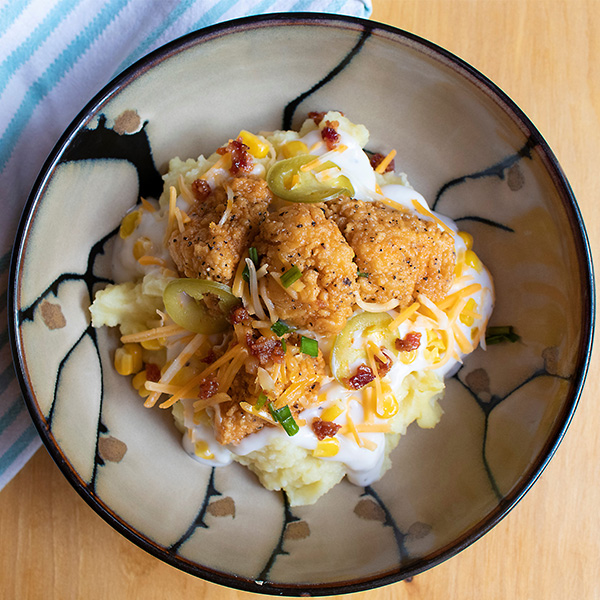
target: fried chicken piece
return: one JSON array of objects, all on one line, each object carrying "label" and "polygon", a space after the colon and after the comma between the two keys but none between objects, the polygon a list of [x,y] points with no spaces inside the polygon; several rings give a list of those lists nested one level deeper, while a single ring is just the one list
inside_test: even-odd
[{"label": "fried chicken piece", "polygon": [[[217,441],[222,444],[238,444],[247,436],[271,425],[266,421],[243,410],[240,406],[241,401],[254,405],[263,391],[259,383],[256,366],[251,360],[249,365],[239,371],[228,392],[231,400],[219,404],[216,408],[213,425]],[[290,399],[289,407],[294,418],[304,409],[316,402],[321,380],[325,373],[325,362],[321,351],[317,357],[313,357],[300,353],[299,349],[291,346],[287,350],[292,356],[292,363],[297,371],[294,379],[274,380],[274,388],[268,391],[269,398],[274,401],[297,381],[306,380],[306,386],[295,393]],[[264,410],[268,411],[265,405]]]},{"label": "fried chicken piece", "polygon": [[[186,277],[207,279],[227,284],[232,282],[239,261],[243,253],[251,244],[260,224],[267,215],[267,209],[273,197],[264,180],[252,177],[237,177],[227,183],[225,188],[216,188],[204,201],[197,201],[188,215],[191,220],[184,227],[181,233],[177,227],[172,234],[169,241],[169,251],[180,273]],[[229,212],[221,225],[228,203],[228,193],[231,199]]]},{"label": "fried chicken piece", "polygon": [[279,317],[290,324],[302,328],[308,328],[322,334],[335,334],[341,330],[352,313],[354,294],[357,289],[357,268],[353,261],[354,253],[341,234],[334,222],[326,219],[323,204],[293,204],[270,214],[262,225],[254,243],[263,264],[267,264],[269,272],[280,276],[293,266],[297,267],[302,274],[298,282],[286,289],[270,275],[267,280],[267,292],[277,309]]},{"label": "fried chicken piece", "polygon": [[360,297],[367,302],[384,303],[394,298],[399,299],[401,308],[409,306],[418,294],[423,294],[434,302],[443,300],[453,280],[455,261],[454,242],[452,236],[442,230],[433,222],[421,219],[409,213],[393,209],[380,202],[367,202],[341,197],[327,204],[328,215],[336,222],[345,238],[356,254],[355,261],[362,276],[358,279]]}]

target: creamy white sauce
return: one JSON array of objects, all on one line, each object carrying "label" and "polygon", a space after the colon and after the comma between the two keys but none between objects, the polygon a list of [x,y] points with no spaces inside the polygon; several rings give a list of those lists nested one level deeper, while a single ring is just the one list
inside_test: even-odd
[{"label": "creamy white sauce", "polygon": [[[187,430],[183,437],[183,447],[193,458],[214,466],[223,466],[230,463],[235,455],[244,456],[263,448],[276,438],[285,438],[289,443],[310,451],[316,449],[318,441],[310,423],[336,401],[346,409],[334,422],[345,426],[348,412],[354,424],[364,422],[363,406],[360,401],[361,391],[350,390],[335,379],[330,378],[321,385],[320,395],[326,395],[325,401],[302,412],[298,417],[306,422],[295,436],[288,436],[281,427],[268,427],[246,437],[237,445],[223,446],[216,441],[213,429],[208,423],[194,424],[193,400],[184,400],[184,424]],[[427,212],[431,211],[424,197],[409,186],[398,184],[385,184],[378,191],[376,176],[365,153],[356,139],[347,132],[339,129],[340,141],[345,147],[343,151],[329,152],[321,137],[320,129],[314,129],[301,138],[313,155],[322,156],[327,153],[328,157],[352,183],[356,198],[366,201],[385,200],[388,205],[396,205],[412,212],[421,218],[436,222],[434,216],[441,220],[454,234],[459,231],[456,224],[446,216],[434,213],[430,216],[414,209],[415,200]],[[153,213],[142,210],[142,219],[134,234],[116,244],[112,271],[117,282],[134,280],[161,267],[140,265],[133,255],[133,246],[140,237],[147,238],[153,251],[147,253],[161,258],[174,269],[164,241],[166,210]],[[378,432],[363,433],[359,436],[372,444],[370,448],[359,446],[352,435],[337,435],[339,450],[335,456],[321,458],[344,463],[349,481],[361,486],[369,485],[380,478],[385,456],[386,435]],[[470,327],[461,323],[460,328],[467,340],[471,340],[474,328],[485,327],[494,304],[493,285],[489,274],[484,267],[480,272],[471,267],[464,269],[460,281],[454,283],[449,294],[474,283],[479,283],[482,289],[470,294],[477,304],[479,316]],[[404,364],[395,355],[391,369],[383,379],[396,395],[408,374],[433,367],[424,354],[425,344],[421,344],[412,363]],[[414,323],[409,320],[403,322],[394,334],[401,339],[409,332],[421,333],[422,339],[427,339],[427,324],[419,317]],[[458,359],[452,358],[435,371],[441,377],[455,371],[462,361],[462,354],[458,352]],[[207,179],[213,188],[231,177],[226,169],[213,169]],[[308,332],[313,337],[317,337],[327,364],[334,340]],[[460,236],[453,235],[457,256],[465,251],[465,245]],[[257,163],[252,174],[264,177],[265,171],[263,165]],[[184,212],[189,208],[181,196],[176,202]],[[386,424],[388,420],[374,416],[374,423]],[[365,344],[359,335],[355,341],[357,348]],[[351,373],[363,360],[357,359],[356,364],[351,365]],[[177,354],[176,348],[170,348],[170,354]]]}]

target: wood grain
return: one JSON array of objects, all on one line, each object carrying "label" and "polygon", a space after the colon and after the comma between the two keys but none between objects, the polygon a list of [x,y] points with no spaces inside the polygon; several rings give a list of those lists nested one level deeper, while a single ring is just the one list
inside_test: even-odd
[{"label": "wood grain", "polygon": [[[491,78],[526,112],[554,150],[577,196],[597,261],[600,239],[600,204],[597,199],[600,186],[597,154],[600,130],[600,1],[590,0],[373,0],[375,19],[415,33],[455,53]],[[578,410],[562,445],[539,481],[511,513],[487,535],[454,558],[411,580],[369,592],[346,596],[347,600],[502,599],[555,600],[600,598],[600,518],[597,511],[600,504],[600,413],[595,404],[600,375],[596,352]],[[216,600],[248,600],[262,596],[234,591],[203,582],[160,562],[128,542],[101,520],[70,487],[43,448],[0,494],[0,597],[8,599],[132,599],[208,598]]]}]

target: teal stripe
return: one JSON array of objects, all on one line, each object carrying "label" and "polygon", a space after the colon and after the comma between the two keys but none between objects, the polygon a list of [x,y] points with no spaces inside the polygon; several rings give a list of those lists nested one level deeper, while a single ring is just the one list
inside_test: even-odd
[{"label": "teal stripe", "polygon": [[204,14],[202,18],[193,25],[190,30],[192,31],[199,28],[214,24],[229,10],[238,3],[238,0],[222,0],[217,3]]},{"label": "teal stripe", "polygon": [[57,4],[53,8],[31,33],[26,40],[19,45],[0,65],[0,94],[4,91],[11,77],[34,53],[40,46],[70,13],[77,7],[81,0],[63,0]]},{"label": "teal stripe", "polygon": [[30,0],[5,0],[5,4],[0,11],[0,35],[3,35],[20,15],[24,12],[25,8],[30,4]]},{"label": "teal stripe", "polygon": [[333,0],[324,11],[331,13],[335,13],[341,10],[341,9],[346,2],[345,0]]},{"label": "teal stripe", "polygon": [[[15,371],[11,360],[8,365],[0,375],[0,390],[4,391],[16,377]],[[8,337],[7,332],[2,332],[7,339]],[[2,346],[5,342],[4,340]]]},{"label": "teal stripe", "polygon": [[158,28],[153,32],[149,33],[142,44],[139,45],[119,66],[114,75],[118,74],[138,59],[145,55],[160,36],[182,16],[195,2],[195,0],[184,0],[178,4],[177,8],[170,13],[168,18],[164,20]]},{"label": "teal stripe", "polygon": [[9,408],[0,419],[0,435],[12,424],[25,408],[24,402],[21,396],[18,396],[17,398]]},{"label": "teal stripe", "polygon": [[113,0],[105,6],[84,29],[61,53],[38,79],[30,86],[14,116],[0,139],[0,172],[4,169],[10,158],[18,140],[36,108],[60,80],[103,33],[106,28],[131,0]]},{"label": "teal stripe", "polygon": [[25,431],[21,435],[0,458],[2,464],[0,464],[0,476],[2,476],[7,469],[13,464],[18,457],[31,443],[37,436],[37,431],[33,425],[29,425]]}]

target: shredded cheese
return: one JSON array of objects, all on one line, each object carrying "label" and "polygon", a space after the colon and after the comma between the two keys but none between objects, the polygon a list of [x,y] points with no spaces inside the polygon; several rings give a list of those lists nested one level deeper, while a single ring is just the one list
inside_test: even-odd
[{"label": "shredded cheese", "polygon": [[257,315],[260,320],[267,320],[267,316],[264,311],[262,305],[258,291],[258,284],[256,270],[254,263],[250,258],[246,258],[245,261],[248,268],[249,282],[250,291],[252,302],[252,312]]},{"label": "shredded cheese", "polygon": [[137,333],[121,336],[120,340],[123,344],[130,343],[134,343],[168,337],[181,334],[188,331],[178,325],[167,325],[154,328]]},{"label": "shredded cheese", "polygon": [[395,308],[400,305],[400,300],[395,298],[390,299],[387,303],[375,303],[363,301],[358,292],[355,292],[356,304],[366,312],[377,313],[386,312]]},{"label": "shredded cheese", "polygon": [[415,314],[420,307],[420,303],[415,301],[410,305],[402,311],[400,312],[398,316],[394,318],[392,322],[388,326],[389,331],[393,331],[398,328],[401,324]]},{"label": "shredded cheese", "polygon": [[389,165],[396,155],[396,150],[394,149],[388,153],[384,159],[376,166],[375,172],[379,174],[383,174]]},{"label": "shredded cheese", "polygon": [[181,195],[188,204],[191,205],[195,204],[196,200],[192,192],[185,182],[183,176],[180,174],[178,177],[178,184]]},{"label": "shredded cheese", "polygon": [[167,269],[168,266],[165,260],[159,257],[148,255],[142,255],[137,261],[140,265],[145,266],[149,266],[154,265],[163,267]]}]

